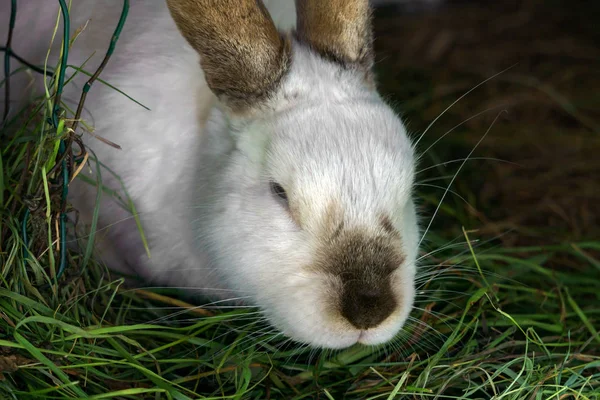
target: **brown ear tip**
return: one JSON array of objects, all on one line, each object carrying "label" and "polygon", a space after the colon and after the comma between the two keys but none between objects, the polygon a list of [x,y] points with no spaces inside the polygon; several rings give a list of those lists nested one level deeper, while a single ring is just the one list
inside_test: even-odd
[{"label": "brown ear tip", "polygon": [[372,64],[372,32],[371,28],[372,10],[368,0],[330,0],[326,2],[322,0],[297,0],[297,35],[300,40],[306,43],[323,56],[346,66],[358,66],[364,69],[370,69]]},{"label": "brown ear tip", "polygon": [[187,41],[201,56],[201,64],[208,85],[214,93],[232,109],[254,108],[272,94],[289,68],[291,49],[290,41],[280,34],[261,0],[166,0],[171,14],[178,28]]}]

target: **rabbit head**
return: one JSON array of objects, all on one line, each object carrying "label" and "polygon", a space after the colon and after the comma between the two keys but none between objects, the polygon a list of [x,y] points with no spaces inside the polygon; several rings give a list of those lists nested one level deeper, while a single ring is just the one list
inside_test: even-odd
[{"label": "rabbit head", "polygon": [[216,144],[208,144],[202,156],[207,170],[198,172],[197,214],[194,218],[197,246],[208,254],[211,264],[229,285],[247,296],[262,309],[269,322],[290,338],[318,347],[343,348],[357,343],[380,344],[393,338],[404,324],[413,305],[415,266],[419,234],[412,194],[415,161],[412,146],[402,122],[380,96],[374,85],[370,11],[367,0],[296,0],[297,26],[291,33],[278,32],[261,0],[167,0],[171,15],[188,43],[198,52],[206,81],[220,103],[207,125]]}]

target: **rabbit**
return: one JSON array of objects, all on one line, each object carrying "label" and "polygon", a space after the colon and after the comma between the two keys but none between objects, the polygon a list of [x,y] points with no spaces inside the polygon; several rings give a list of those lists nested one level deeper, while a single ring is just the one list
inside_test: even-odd
[{"label": "rabbit", "polygon": [[[372,8],[367,0],[177,0],[155,1],[131,0],[128,18],[112,56],[100,77],[147,107],[149,111],[108,86],[96,82],[89,93],[82,118],[94,127],[94,134],[82,134],[87,147],[110,171],[92,162],[80,173],[95,181],[100,171],[102,185],[120,192],[124,186],[140,218],[151,254],[147,254],[131,211],[107,194],[102,194],[96,241],[98,256],[113,270],[137,275],[148,284],[183,288],[214,300],[257,306],[272,326],[291,340],[318,348],[341,349],[357,344],[376,345],[390,341],[403,329],[414,303],[419,229],[413,193],[416,159],[414,146],[401,119],[378,93],[373,68]],[[121,11],[121,1],[77,0],[71,7],[71,32],[83,26],[70,51],[69,63],[94,71],[102,59]],[[20,1],[12,48],[22,57],[35,64],[43,64],[58,10],[56,2]],[[69,201],[80,213],[80,224],[91,224],[98,188],[77,178],[69,186]],[[75,107],[87,77],[79,74],[65,87],[64,102]],[[13,85],[14,100],[42,88],[24,73]],[[99,136],[121,146],[118,150],[95,138]],[[55,43],[49,61],[57,60],[59,43]],[[8,2],[2,2],[2,19],[8,19]]]}]

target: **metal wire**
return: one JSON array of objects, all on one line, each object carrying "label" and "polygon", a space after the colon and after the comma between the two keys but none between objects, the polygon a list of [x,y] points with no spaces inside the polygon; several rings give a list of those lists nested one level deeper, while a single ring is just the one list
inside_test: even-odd
[{"label": "metal wire", "polygon": [[[17,55],[12,49],[12,39],[17,13],[17,0],[11,0],[11,10],[8,39],[5,47],[0,47],[0,51],[4,52],[4,60],[6,100],[3,123],[5,123],[9,114],[10,84],[10,58],[14,58],[36,72],[50,76],[56,79],[56,88],[52,104],[52,111],[50,121],[53,129],[52,133],[57,133],[60,121],[64,116],[64,111],[61,107],[61,98],[64,88],[69,49],[70,35],[70,19],[68,7],[65,0],[58,0],[62,14],[63,24],[62,53],[58,70],[53,72],[47,71],[33,65]],[[60,138],[57,161],[61,165],[54,171],[61,182],[62,191],[60,198],[59,225],[59,267],[54,279],[54,283],[62,276],[66,268],[67,262],[66,235],[66,225],[67,221],[66,210],[68,191],[68,186],[71,176],[71,170],[73,166],[68,164],[67,160],[73,160],[71,144],[74,141],[70,138]],[[71,135],[75,134],[87,94],[95,81],[100,75],[113,53],[127,17],[129,8],[129,0],[124,0],[120,18],[111,39],[109,47],[102,62],[96,71],[84,86],[74,119]],[[27,224],[31,213],[30,208],[26,207],[21,226],[24,247],[24,258],[28,257],[29,240],[27,232]]]}]

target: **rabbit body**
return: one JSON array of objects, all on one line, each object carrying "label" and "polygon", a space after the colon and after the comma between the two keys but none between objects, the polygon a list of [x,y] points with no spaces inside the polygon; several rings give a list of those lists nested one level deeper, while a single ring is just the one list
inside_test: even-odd
[{"label": "rabbit body", "polygon": [[[257,100],[260,106],[241,106],[215,88],[217,80],[202,72],[198,52],[186,30],[185,10],[178,26],[164,1],[132,0],[128,18],[112,58],[102,73],[101,78],[149,108],[150,112],[121,94],[97,81],[90,91],[82,118],[94,127],[94,134],[120,145],[118,150],[85,133],[85,144],[111,172],[92,163],[81,172],[96,181],[100,171],[102,184],[121,193],[124,185],[138,213],[151,250],[148,257],[131,211],[107,194],[102,195],[96,242],[99,254],[110,268],[142,276],[149,284],[181,287],[213,298],[258,305],[274,326],[297,341],[328,348],[341,348],[357,343],[376,344],[392,339],[404,323],[412,307],[418,230],[412,195],[415,162],[411,143],[401,122],[381,98],[360,68],[344,68],[295,36],[289,36],[289,64],[267,98]],[[70,50],[69,65],[84,65],[87,71],[94,71],[102,60],[121,11],[121,1],[73,1],[71,30],[87,25]],[[13,43],[16,53],[34,64],[43,64],[58,7],[54,1],[20,1]],[[71,184],[69,200],[80,213],[81,222],[90,226],[98,189],[78,179]],[[293,0],[264,2],[280,28],[292,28],[297,18]],[[11,81],[15,100],[20,94],[41,91],[40,81],[22,75]],[[65,87],[64,102],[75,108],[87,77],[81,74]],[[273,181],[285,189],[285,196],[272,192]],[[51,53],[51,66],[58,57],[58,42]],[[207,58],[227,55],[227,49],[220,54],[200,55]],[[227,29],[241,29],[234,20]],[[9,1],[0,6],[3,16]]]}]

